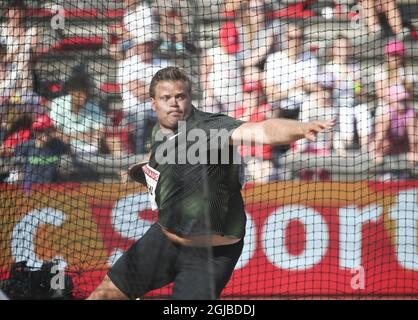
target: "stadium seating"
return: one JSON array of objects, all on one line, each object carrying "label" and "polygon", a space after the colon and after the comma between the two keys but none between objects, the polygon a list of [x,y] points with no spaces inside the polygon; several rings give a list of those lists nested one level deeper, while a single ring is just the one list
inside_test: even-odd
[{"label": "stadium seating", "polygon": [[[97,18],[98,16],[98,9],[73,9],[69,8],[71,9],[64,9],[64,17],[70,19],[75,18],[86,19],[90,19]],[[55,10],[43,8],[30,8],[28,11],[28,15],[29,17],[40,18],[51,17],[58,13]]]},{"label": "stadium seating", "polygon": [[[48,90],[52,93],[59,92],[74,65],[85,64],[89,73],[96,83],[98,98],[115,102],[115,108],[119,108],[121,102],[120,89],[116,79],[117,67],[115,62],[109,57],[108,46],[112,41],[108,33],[108,26],[121,23],[124,13],[122,1],[93,0],[88,2],[80,0],[72,1],[66,0],[60,2],[65,12],[66,25],[63,30],[51,30],[50,19],[55,14],[49,2],[31,2],[31,8],[28,15],[43,31],[45,45],[40,48],[35,71],[40,81],[46,81]],[[362,65],[362,73],[366,83],[365,90],[371,98],[375,95],[373,80],[375,67],[382,63],[382,50],[383,42],[378,40],[371,41],[367,36],[365,28],[353,27],[350,20],[353,16],[335,14],[330,17],[324,17],[321,13],[323,8],[336,5],[346,5],[349,9],[357,2],[353,0],[310,0],[301,2],[300,0],[284,0],[272,4],[269,15],[281,24],[285,24],[291,21],[302,22],[305,27],[304,42],[305,47],[314,53],[323,56],[326,47],[335,36],[341,32],[351,38],[355,45],[355,60]],[[197,0],[194,4],[199,15],[199,24],[195,29],[198,33],[192,36],[197,40],[197,44],[200,49],[210,48],[217,44],[220,26],[228,18],[222,15],[220,6],[214,5],[212,0]],[[397,0],[403,20],[418,28],[418,5],[409,0]],[[198,83],[197,79],[200,56],[166,56],[171,62],[191,70],[194,81]],[[414,62],[418,56],[418,47],[417,42],[406,42],[407,58]],[[8,2],[0,0],[0,7]]]},{"label": "stadium seating", "polygon": [[103,16],[108,19],[122,19],[124,15],[124,10],[122,9],[107,9],[103,11]]},{"label": "stadium seating", "polygon": [[121,90],[120,85],[116,83],[102,83],[100,87],[100,90],[105,93],[110,94],[120,94]]}]

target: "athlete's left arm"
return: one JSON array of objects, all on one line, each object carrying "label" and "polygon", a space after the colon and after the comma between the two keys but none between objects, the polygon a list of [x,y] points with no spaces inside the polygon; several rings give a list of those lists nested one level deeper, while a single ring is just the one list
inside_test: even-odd
[{"label": "athlete's left arm", "polygon": [[321,121],[303,122],[285,119],[270,119],[260,122],[246,122],[234,130],[231,136],[230,143],[238,144],[243,143],[278,145],[283,145],[290,144],[300,139],[305,138],[311,141],[315,141],[317,134],[323,131],[328,130],[335,126],[336,122],[336,119],[332,119]]}]

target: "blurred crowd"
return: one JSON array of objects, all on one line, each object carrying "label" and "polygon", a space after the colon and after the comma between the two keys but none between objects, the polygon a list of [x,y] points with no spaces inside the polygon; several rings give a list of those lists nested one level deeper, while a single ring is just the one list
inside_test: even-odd
[{"label": "blurred crowd", "polygon": [[[174,63],[158,53],[170,52],[176,55],[198,54],[200,62],[198,85],[202,88],[203,95],[196,106],[207,112],[221,112],[245,121],[260,121],[274,117],[311,121],[335,117],[339,120],[335,131],[322,133],[315,142],[301,140],[289,147],[253,147],[240,149],[242,156],[252,156],[246,167],[246,175],[251,180],[261,183],[283,178],[285,169],[280,167],[278,159],[288,153],[328,156],[334,154],[344,157],[366,155],[377,165],[382,164],[387,156],[405,155],[410,164],[416,164],[418,148],[416,112],[413,106],[415,75],[411,65],[407,65],[405,42],[410,31],[402,25],[400,14],[394,1],[359,1],[369,12],[365,21],[371,37],[382,37],[381,27],[370,8],[386,15],[392,36],[385,40],[383,63],[375,69],[374,80],[375,95],[372,101],[366,92],[361,67],[354,58],[353,42],[341,33],[330,42],[322,56],[304,45],[304,30],[302,25],[290,22],[284,24],[267,16],[269,8],[263,0],[226,1],[221,12],[225,19],[220,25],[217,44],[210,48],[200,49],[191,36],[191,7],[187,0],[162,0],[148,1],[124,0],[124,18],[120,24],[109,26],[109,33],[114,39],[109,48],[109,54],[118,66],[117,81],[121,88],[122,110],[116,117],[92,97],[94,85],[84,67],[75,68],[65,84],[61,95],[49,101],[39,94],[34,67],[39,37],[37,28],[25,24],[26,5],[24,1],[13,0],[5,10],[5,23],[0,26],[0,103],[1,107],[0,150],[2,159],[22,156],[25,160],[22,170],[3,173],[2,178],[4,182],[45,183],[59,181],[60,159],[65,156],[71,158],[79,179],[90,175],[95,169],[77,161],[77,155],[90,154],[118,157],[148,153],[151,129],[157,118],[151,108],[148,92],[153,74],[160,69]],[[323,168],[314,172],[303,170],[298,173],[300,179],[330,179],[329,174]]]}]

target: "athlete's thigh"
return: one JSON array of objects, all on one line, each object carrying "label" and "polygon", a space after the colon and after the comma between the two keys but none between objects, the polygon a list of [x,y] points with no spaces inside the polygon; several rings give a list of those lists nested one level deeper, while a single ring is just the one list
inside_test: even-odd
[{"label": "athlete's thigh", "polygon": [[166,237],[162,232],[159,224],[153,224],[144,236],[128,249],[116,262],[109,270],[108,275],[114,284],[128,297],[132,299],[138,298],[150,291],[162,287],[174,280],[174,266],[177,254],[177,247],[170,241]]},{"label": "athlete's thigh", "polygon": [[243,240],[235,244],[231,245],[213,247],[211,250],[201,248],[199,249],[185,249],[181,254],[177,266],[178,272],[174,280],[173,293],[172,298],[186,300],[213,300],[218,298],[231,277],[236,264],[242,252],[243,246]]}]

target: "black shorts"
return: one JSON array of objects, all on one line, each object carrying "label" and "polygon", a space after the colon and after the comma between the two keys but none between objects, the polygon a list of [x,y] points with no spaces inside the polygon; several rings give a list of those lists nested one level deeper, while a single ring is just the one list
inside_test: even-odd
[{"label": "black shorts", "polygon": [[108,275],[114,284],[130,299],[135,299],[143,296],[148,292],[162,287],[174,281],[172,299],[179,299],[196,300],[200,299],[209,300],[218,298],[232,275],[235,266],[243,250],[243,239],[235,244],[208,248],[186,247],[172,242],[165,236],[158,224],[153,224],[141,239],[129,248],[117,262],[110,268]]}]

